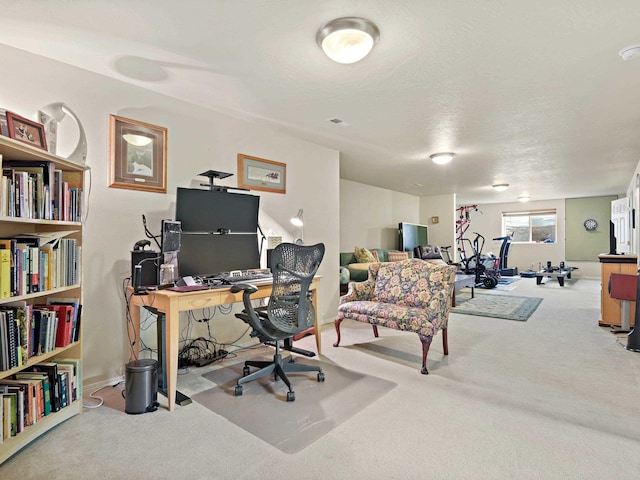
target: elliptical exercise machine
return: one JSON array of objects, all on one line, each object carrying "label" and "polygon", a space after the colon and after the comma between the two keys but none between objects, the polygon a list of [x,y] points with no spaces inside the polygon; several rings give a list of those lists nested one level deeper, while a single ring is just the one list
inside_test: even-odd
[{"label": "elliptical exercise machine", "polygon": [[473,241],[465,238],[460,239],[461,244],[458,249],[459,253],[465,254],[464,242],[467,242],[473,253],[473,255],[469,257],[462,256],[461,261],[461,273],[469,275],[475,275],[475,285],[491,289],[494,288],[499,284],[500,270],[500,259],[494,256],[482,256],[482,251],[484,247],[485,239],[480,233],[473,232],[476,236]]}]

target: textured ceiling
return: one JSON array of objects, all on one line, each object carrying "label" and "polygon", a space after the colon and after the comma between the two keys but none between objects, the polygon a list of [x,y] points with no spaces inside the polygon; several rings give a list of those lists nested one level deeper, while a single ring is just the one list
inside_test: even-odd
[{"label": "textured ceiling", "polygon": [[[530,194],[533,200],[624,193],[640,157],[640,59],[625,62],[617,55],[620,48],[640,42],[640,9],[637,0],[538,0],[383,1],[217,0],[71,0],[51,2],[23,0],[2,3],[0,42],[216,110],[263,121],[300,137],[341,151],[341,178],[417,195],[457,193],[458,203],[485,203],[513,201],[521,194]],[[340,65],[329,60],[314,43],[317,29],[329,20],[345,16],[364,16],[378,25],[382,37],[369,57],[353,65]],[[439,150],[457,153],[450,165],[436,166],[428,157]],[[489,187],[495,183],[510,183],[509,190],[498,194]],[[329,123],[330,118],[342,118],[344,125]]]}]

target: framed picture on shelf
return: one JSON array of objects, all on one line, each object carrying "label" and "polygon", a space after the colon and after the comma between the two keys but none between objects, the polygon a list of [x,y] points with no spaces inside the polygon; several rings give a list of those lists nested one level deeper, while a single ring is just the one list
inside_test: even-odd
[{"label": "framed picture on shelf", "polygon": [[167,128],[154,125],[114,115],[109,115],[109,157],[110,187],[162,193],[166,193],[167,159]]},{"label": "framed picture on shelf", "polygon": [[242,154],[238,154],[238,187],[256,190],[286,194],[286,164],[253,156]]},{"label": "framed picture on shelf", "polygon": [[41,124],[32,120],[22,117],[10,111],[6,111],[6,118],[8,134],[8,137],[17,140],[46,151],[47,149],[44,126]]}]

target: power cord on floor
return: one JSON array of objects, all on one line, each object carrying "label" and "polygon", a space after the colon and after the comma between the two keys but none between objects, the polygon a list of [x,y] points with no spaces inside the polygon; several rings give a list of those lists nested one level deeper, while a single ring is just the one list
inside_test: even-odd
[{"label": "power cord on floor", "polygon": [[[104,400],[101,396],[94,395],[101,390],[102,390],[107,387],[105,386],[104,386],[92,392],[87,397],[92,398],[98,400],[98,404],[94,405],[90,405],[83,402],[83,408],[92,409],[98,408],[104,404]],[[110,387],[114,388],[118,386],[124,382],[120,381]],[[123,397],[124,395],[124,390],[123,392]]]}]

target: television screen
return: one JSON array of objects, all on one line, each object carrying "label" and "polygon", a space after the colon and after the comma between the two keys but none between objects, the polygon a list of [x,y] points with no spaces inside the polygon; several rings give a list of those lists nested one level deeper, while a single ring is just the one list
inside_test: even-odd
[{"label": "television screen", "polygon": [[251,233],[257,232],[259,204],[260,196],[237,193],[230,193],[222,191],[182,188],[177,188],[175,220],[180,221],[183,233],[200,232]]},{"label": "television screen", "polygon": [[428,245],[428,226],[405,222],[401,222],[399,225],[399,250],[413,253],[414,248],[419,245]]}]

